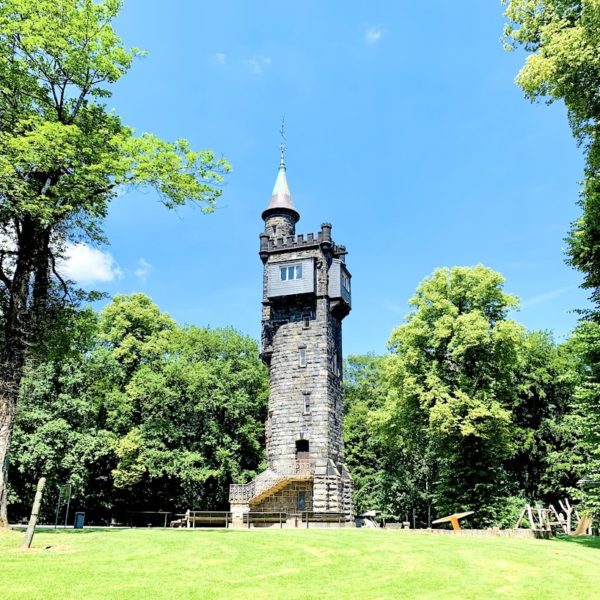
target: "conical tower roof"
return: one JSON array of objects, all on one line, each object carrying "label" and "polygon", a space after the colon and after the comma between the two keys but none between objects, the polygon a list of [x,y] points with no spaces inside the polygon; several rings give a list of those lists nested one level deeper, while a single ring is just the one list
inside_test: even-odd
[{"label": "conical tower roof", "polygon": [[267,218],[272,211],[289,211],[294,217],[296,222],[301,218],[294,204],[286,177],[285,148],[282,144],[279,169],[271,197],[269,205],[262,214],[263,220]]}]

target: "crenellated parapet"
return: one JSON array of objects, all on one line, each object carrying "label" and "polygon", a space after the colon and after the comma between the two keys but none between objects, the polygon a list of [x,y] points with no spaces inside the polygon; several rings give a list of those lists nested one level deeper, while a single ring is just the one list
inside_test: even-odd
[{"label": "crenellated parapet", "polygon": [[260,247],[259,254],[264,263],[267,259],[269,254],[279,252],[286,252],[321,247],[333,256],[333,258],[338,258],[345,262],[346,248],[344,245],[336,245],[331,238],[331,232],[332,226],[328,223],[323,223],[319,232],[314,233],[290,235],[283,237],[275,237],[266,233],[260,233]]}]

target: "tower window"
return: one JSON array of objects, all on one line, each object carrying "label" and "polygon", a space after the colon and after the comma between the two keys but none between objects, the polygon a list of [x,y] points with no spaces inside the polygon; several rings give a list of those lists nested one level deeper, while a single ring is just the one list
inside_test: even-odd
[{"label": "tower window", "polygon": [[280,277],[282,281],[294,280],[298,280],[302,279],[302,267],[301,263],[296,265],[289,265],[280,267]]},{"label": "tower window", "polygon": [[309,445],[309,441],[307,440],[302,439],[296,441],[296,450],[297,454],[300,453],[309,453],[310,450]]},{"label": "tower window", "polygon": [[310,316],[308,315],[303,315],[303,328],[305,329],[309,329],[310,325]]},{"label": "tower window", "polygon": [[298,365],[300,367],[306,367],[307,362],[306,361],[306,349],[305,347],[301,347],[299,348],[298,357],[299,362]]},{"label": "tower window", "polygon": [[344,271],[342,269],[341,276],[341,282],[344,289],[349,293],[350,293],[350,278],[348,274]]},{"label": "tower window", "polygon": [[308,415],[311,411],[311,399],[310,392],[304,392],[304,408],[303,413]]},{"label": "tower window", "polygon": [[297,510],[300,511],[305,511],[306,509],[306,492],[304,491],[300,491],[298,492],[297,501]]}]

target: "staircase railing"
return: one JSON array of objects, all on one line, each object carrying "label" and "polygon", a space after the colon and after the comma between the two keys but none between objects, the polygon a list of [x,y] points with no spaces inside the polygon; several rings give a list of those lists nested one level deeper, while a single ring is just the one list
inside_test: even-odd
[{"label": "staircase railing", "polygon": [[278,466],[277,470],[268,469],[259,475],[251,482],[244,484],[230,484],[229,502],[247,502],[253,498],[261,494],[284,480],[296,475],[301,475],[306,476],[314,473],[314,467],[308,459],[295,460],[286,465]]}]

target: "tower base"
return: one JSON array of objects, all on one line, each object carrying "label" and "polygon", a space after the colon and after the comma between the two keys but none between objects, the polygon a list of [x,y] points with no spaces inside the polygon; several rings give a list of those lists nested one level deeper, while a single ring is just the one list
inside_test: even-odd
[{"label": "tower base", "polygon": [[[285,519],[286,526],[297,527],[313,518],[314,525],[328,523],[328,515],[332,524],[336,522],[350,522],[353,518],[352,493],[352,478],[343,464],[336,466],[331,459],[317,460],[312,474],[299,474],[279,473],[273,469],[269,469],[258,476],[256,480],[244,485],[232,485],[230,492],[230,506],[233,527],[247,527],[250,522],[265,526],[270,523],[274,526],[279,523],[280,527]],[[272,520],[263,517],[267,514],[272,515]]]}]

